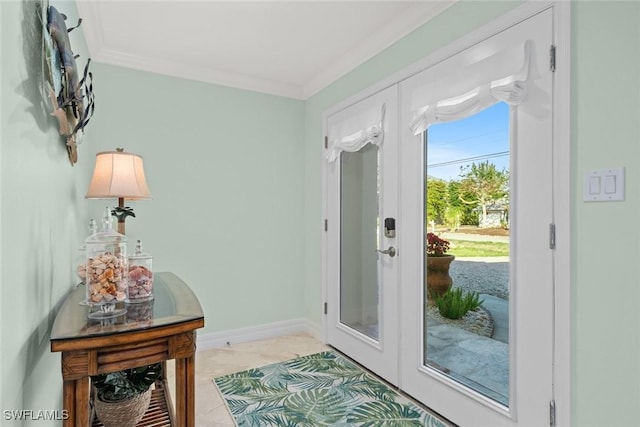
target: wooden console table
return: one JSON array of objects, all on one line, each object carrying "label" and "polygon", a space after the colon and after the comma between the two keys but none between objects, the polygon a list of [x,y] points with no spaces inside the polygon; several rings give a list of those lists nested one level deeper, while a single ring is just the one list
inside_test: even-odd
[{"label": "wooden console table", "polygon": [[[51,351],[62,352],[61,360],[63,383],[63,409],[67,410],[69,416],[64,422],[65,427],[87,427],[91,425],[90,394],[90,376],[160,362],[164,364],[171,359],[175,360],[176,405],[174,415],[167,395],[165,399],[171,425],[179,427],[195,427],[195,387],[194,370],[196,343],[196,329],[204,327],[204,316],[198,300],[189,287],[173,273],[154,273],[154,300],[145,303],[127,305],[127,313],[116,318],[98,321],[88,320],[88,307],[78,304],[85,299],[85,287],[81,286],[71,292],[64,302],[54,322],[51,335]],[[154,393],[167,392],[165,376]]]}]

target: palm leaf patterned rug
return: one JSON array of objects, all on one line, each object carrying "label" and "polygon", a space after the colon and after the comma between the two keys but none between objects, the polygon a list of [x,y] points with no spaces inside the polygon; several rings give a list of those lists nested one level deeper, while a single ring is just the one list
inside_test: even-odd
[{"label": "palm leaf patterned rug", "polygon": [[337,426],[397,427],[412,426],[447,427],[446,423],[420,408],[346,358],[331,351],[327,351],[216,378],[214,381],[224,398],[238,426],[284,426],[288,427]]}]

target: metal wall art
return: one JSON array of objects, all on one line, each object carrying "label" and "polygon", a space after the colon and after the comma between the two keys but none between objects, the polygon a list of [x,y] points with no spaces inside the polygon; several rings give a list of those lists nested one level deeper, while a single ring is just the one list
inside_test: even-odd
[{"label": "metal wall art", "polygon": [[74,54],[71,48],[68,33],[79,26],[83,19],[79,19],[75,27],[67,29],[65,21],[67,17],[56,9],[45,2],[46,12],[44,22],[45,28],[43,32],[43,50],[45,66],[45,80],[46,90],[52,106],[52,115],[58,120],[60,135],[64,138],[69,158],[72,164],[77,163],[77,147],[83,132],[94,112],[94,99],[92,79],[92,74],[89,70],[90,57],[87,61],[81,76],[75,63],[78,56]]}]

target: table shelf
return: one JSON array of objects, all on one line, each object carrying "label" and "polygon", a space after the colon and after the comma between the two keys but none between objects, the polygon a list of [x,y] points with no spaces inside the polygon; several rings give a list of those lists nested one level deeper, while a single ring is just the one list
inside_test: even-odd
[{"label": "table shelf", "polygon": [[[156,388],[152,391],[150,404],[148,409],[140,422],[138,422],[137,427],[170,427],[174,426],[171,416],[171,412],[168,391],[166,388],[161,386]],[[94,413],[91,427],[104,427],[98,418]]]}]

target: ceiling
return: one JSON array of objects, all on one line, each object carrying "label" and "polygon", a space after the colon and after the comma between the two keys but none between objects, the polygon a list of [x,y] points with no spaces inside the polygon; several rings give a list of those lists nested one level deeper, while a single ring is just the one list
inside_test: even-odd
[{"label": "ceiling", "polygon": [[306,99],[378,53],[452,5],[457,0],[437,1],[432,0],[412,1],[228,1],[202,0],[198,1],[102,0],[78,0],[78,11],[83,20],[82,26],[92,61],[299,99]]}]

